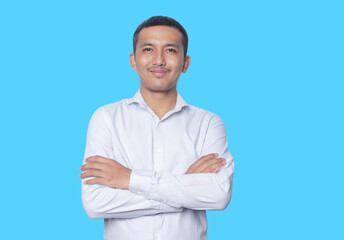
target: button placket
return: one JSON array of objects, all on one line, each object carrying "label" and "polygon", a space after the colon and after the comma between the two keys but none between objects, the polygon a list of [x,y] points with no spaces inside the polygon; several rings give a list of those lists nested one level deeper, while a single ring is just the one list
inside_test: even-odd
[{"label": "button placket", "polygon": [[162,127],[162,123],[160,120],[156,125],[155,131],[154,150],[153,148],[154,154],[154,167],[156,171],[162,171],[163,169],[163,164],[164,158],[163,160],[164,154],[164,141]]}]

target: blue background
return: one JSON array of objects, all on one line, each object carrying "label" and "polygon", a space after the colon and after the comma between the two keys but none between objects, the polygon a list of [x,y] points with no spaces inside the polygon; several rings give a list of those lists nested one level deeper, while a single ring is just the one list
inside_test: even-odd
[{"label": "blue background", "polygon": [[132,33],[141,22],[153,15],[167,15],[181,22],[189,33],[189,54],[192,60],[188,72],[180,78],[178,89],[187,102],[218,114],[224,120],[229,140],[229,148],[236,162],[232,200],[226,211],[208,211],[208,239],[344,239],[343,182],[343,133],[343,84],[344,76],[343,1],[184,1],[63,1],[0,1],[0,64],[1,198],[1,239],[103,239],[103,220],[89,220],[82,207],[79,174],[84,152],[87,127],[92,113],[100,106],[133,96],[139,88],[139,80],[129,63],[129,54],[132,50]]}]

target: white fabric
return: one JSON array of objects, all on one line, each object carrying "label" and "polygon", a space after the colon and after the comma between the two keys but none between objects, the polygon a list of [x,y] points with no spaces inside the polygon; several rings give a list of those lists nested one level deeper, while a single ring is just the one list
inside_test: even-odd
[{"label": "white fabric", "polygon": [[[203,240],[207,238],[207,225],[206,210],[221,210],[227,207],[231,197],[234,168],[233,158],[227,148],[227,139],[224,125],[222,121],[217,115],[187,104],[178,93],[175,108],[169,112],[160,120],[152,110],[145,102],[139,90],[134,97],[101,107],[94,113],[90,121],[87,136],[87,142],[84,159],[96,155],[113,159],[132,170],[130,181],[129,190],[114,189],[103,185],[90,185],[82,184],[82,199],[85,210],[90,218],[104,218],[104,238],[108,240],[149,240],[155,239],[172,240]],[[227,164],[216,174],[211,173],[185,174],[188,168],[201,157],[211,153],[219,153],[220,157],[226,158]]]}]

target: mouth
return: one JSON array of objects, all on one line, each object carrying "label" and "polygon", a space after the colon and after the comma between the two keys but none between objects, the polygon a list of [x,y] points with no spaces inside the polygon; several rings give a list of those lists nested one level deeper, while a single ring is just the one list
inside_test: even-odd
[{"label": "mouth", "polygon": [[169,71],[168,69],[156,68],[150,68],[149,70],[155,77],[160,78],[165,76]]}]

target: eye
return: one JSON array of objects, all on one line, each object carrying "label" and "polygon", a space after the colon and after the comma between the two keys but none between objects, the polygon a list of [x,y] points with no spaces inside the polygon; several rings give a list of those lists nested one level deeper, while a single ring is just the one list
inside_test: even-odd
[{"label": "eye", "polygon": [[143,49],[143,52],[148,52],[152,51],[152,48],[147,47]]},{"label": "eye", "polygon": [[177,51],[176,50],[172,48],[168,48],[167,51],[172,53],[176,53]]}]

